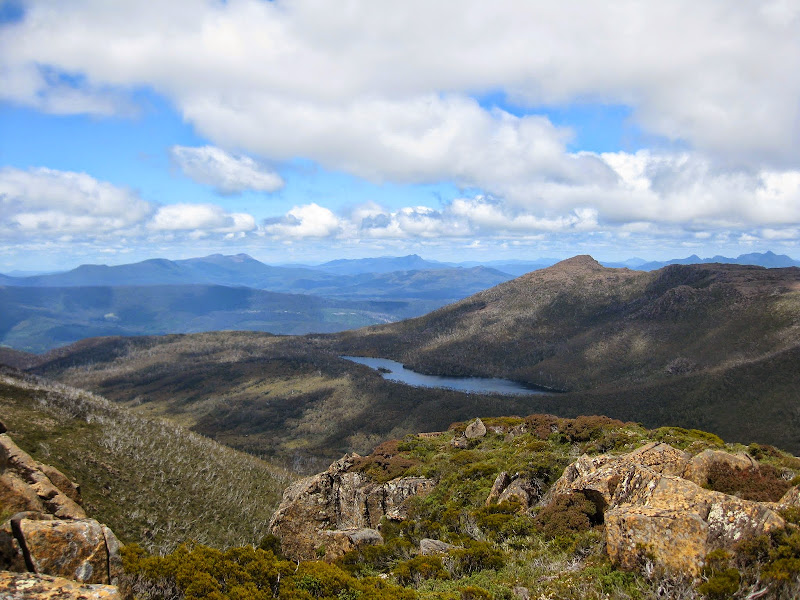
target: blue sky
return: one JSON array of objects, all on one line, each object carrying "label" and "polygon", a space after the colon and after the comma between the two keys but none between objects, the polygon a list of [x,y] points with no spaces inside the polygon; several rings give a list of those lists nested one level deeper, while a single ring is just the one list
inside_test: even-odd
[{"label": "blue sky", "polygon": [[147,258],[246,252],[266,262],[322,261],[334,258],[416,253],[441,260],[531,259],[589,253],[601,259],[664,258],[771,250],[800,258],[800,10],[795,1],[675,3],[655,7],[632,2],[464,2],[455,13],[448,2],[351,2],[345,11],[332,3],[176,0],[167,7],[125,1],[75,0],[68,2],[0,2],[0,271],[61,269],[88,262],[114,264]]}]

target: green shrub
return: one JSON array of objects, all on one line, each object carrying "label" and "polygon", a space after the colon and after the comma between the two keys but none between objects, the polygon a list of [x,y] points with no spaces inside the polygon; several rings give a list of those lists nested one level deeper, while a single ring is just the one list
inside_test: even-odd
[{"label": "green shrub", "polygon": [[456,548],[449,551],[448,560],[450,572],[453,577],[459,577],[468,576],[483,570],[499,570],[504,566],[505,560],[502,552],[486,542],[468,541],[463,548]]},{"label": "green shrub", "polygon": [[461,597],[462,600],[491,600],[492,596],[488,591],[482,588],[475,586],[468,586],[460,589]]},{"label": "green shrub", "polygon": [[435,556],[427,556],[419,555],[411,559],[397,563],[392,572],[401,585],[406,585],[419,586],[422,581],[429,579],[449,579],[449,574],[444,568],[441,557]]}]

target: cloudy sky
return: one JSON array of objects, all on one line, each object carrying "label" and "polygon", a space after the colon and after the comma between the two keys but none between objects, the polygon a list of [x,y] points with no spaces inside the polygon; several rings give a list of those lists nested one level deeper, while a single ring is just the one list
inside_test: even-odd
[{"label": "cloudy sky", "polygon": [[266,262],[323,261],[331,258],[409,254],[448,260],[555,257],[589,253],[601,259],[660,258],[772,250],[800,258],[800,2],[796,0],[549,1],[323,0],[172,0],[163,3],[128,0],[0,0],[0,271],[64,268],[87,262],[115,264],[159,256],[174,258],[244,251]]}]

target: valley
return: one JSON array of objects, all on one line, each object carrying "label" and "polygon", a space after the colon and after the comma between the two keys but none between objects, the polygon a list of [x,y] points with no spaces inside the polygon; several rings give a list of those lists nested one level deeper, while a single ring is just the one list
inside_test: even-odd
[{"label": "valley", "polygon": [[[84,506],[132,546],[123,551],[123,588],[162,597],[163,577],[178,589],[193,590],[202,575],[208,589],[226,590],[234,580],[256,586],[231,560],[274,575],[270,590],[305,590],[311,581],[323,598],[358,592],[366,597],[449,598],[511,598],[509,590],[592,598],[660,598],[665,588],[692,598],[712,588],[685,578],[685,573],[705,573],[706,549],[679,554],[641,533],[655,564],[676,564],[683,574],[641,575],[639,554],[628,552],[618,536],[640,535],[616,517],[618,510],[636,520],[650,517],[635,493],[598,500],[590,471],[621,460],[633,477],[657,477],[666,487],[659,500],[678,528],[687,510],[717,527],[703,504],[688,506],[670,477],[690,477],[687,499],[703,494],[749,520],[754,510],[782,527],[793,528],[794,482],[800,480],[800,462],[790,453],[800,452],[800,416],[795,405],[800,382],[800,270],[733,265],[672,265],[652,272],[604,267],[588,256],[578,256],[490,288],[420,317],[347,331],[286,336],[253,330],[89,338],[39,354],[3,349],[0,397],[3,424],[26,452],[82,483]],[[794,552],[782,528],[759,558],[726,542],[733,552],[719,564],[737,571],[739,589],[755,589],[763,580],[780,597],[795,584],[765,573],[783,573],[771,553]],[[759,476],[736,471],[708,484],[687,465],[705,465],[706,456],[758,469]],[[473,387],[497,381],[538,389],[538,393],[493,394]],[[388,370],[433,379],[430,387],[400,383]],[[571,479],[576,459],[592,465],[586,481]],[[702,580],[734,587],[713,570]],[[440,386],[465,381],[470,392]],[[627,490],[613,475],[606,486]],[[439,549],[432,559],[422,549],[433,544]],[[66,303],[68,287],[51,301]],[[626,462],[653,452],[642,464]],[[744,484],[754,500],[740,499]],[[194,564],[189,577],[180,565]]]}]

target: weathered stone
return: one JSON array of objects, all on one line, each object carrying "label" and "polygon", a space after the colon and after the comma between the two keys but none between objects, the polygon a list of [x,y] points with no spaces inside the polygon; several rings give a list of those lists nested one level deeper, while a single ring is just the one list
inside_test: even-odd
[{"label": "weathered stone", "polygon": [[465,434],[466,439],[474,439],[486,436],[487,430],[481,419],[478,418],[466,427]]},{"label": "weathered stone", "polygon": [[438,540],[428,538],[424,538],[420,541],[419,548],[419,553],[423,555],[428,555],[445,554],[450,550],[457,547],[457,546]]},{"label": "weathered stone", "polygon": [[102,524],[103,535],[105,540],[108,557],[108,580],[111,585],[118,585],[120,578],[124,573],[121,555],[120,553],[122,545],[111,529]]},{"label": "weathered stone", "polygon": [[36,573],[61,576],[87,583],[109,583],[109,568],[108,553],[102,526],[95,520],[67,521],[60,520],[50,521],[32,521],[25,519],[20,522],[20,529],[32,564]]},{"label": "weathered stone", "polygon": [[[0,434],[0,473],[7,476],[6,485],[8,491],[8,481],[12,479],[12,475],[17,478],[13,484],[23,483],[28,486],[38,498],[46,511],[60,518],[66,518],[79,519],[86,518],[86,513],[78,504],[59,489],[42,470],[39,464],[17,446],[7,434]],[[29,506],[27,510],[41,510],[42,507]],[[69,480],[58,472],[67,482]]]},{"label": "weathered stone", "polygon": [[749,470],[758,469],[758,464],[752,457],[745,453],[741,453],[733,454],[726,452],[708,449],[693,457],[688,464],[682,476],[698,485],[703,486],[708,484],[708,476],[710,468],[714,465],[721,463],[744,470]]},{"label": "weathered stone", "polygon": [[74,502],[79,504],[82,500],[80,490],[80,486],[76,483],[72,481],[56,468],[42,463],[37,463],[38,467],[59,490]]},{"label": "weathered stone", "polygon": [[113,586],[92,584],[83,584],[63,578],[30,573],[22,573],[0,572],[0,600],[21,600],[34,598],[41,600],[121,600],[121,596],[117,588]]},{"label": "weathered stone", "polygon": [[8,471],[0,475],[0,504],[5,510],[13,513],[25,511],[44,511],[45,507],[41,500],[34,490],[14,472]]},{"label": "weathered stone", "polygon": [[459,449],[467,449],[469,446],[467,438],[463,437],[455,437],[451,442],[452,446]]},{"label": "weathered stone", "polygon": [[[543,505],[561,495],[581,491],[605,511],[606,541],[609,555],[616,564],[629,569],[639,568],[647,557],[665,568],[695,575],[700,573],[707,552],[717,548],[732,548],[743,539],[763,534],[785,525],[776,511],[780,504],[748,501],[707,489],[677,475],[687,472],[690,462],[685,454],[664,444],[649,444],[631,453],[620,456],[581,457],[567,468],[548,494]],[[723,453],[715,452],[694,463],[699,466],[710,460],[727,460]],[[797,497],[789,495],[786,500],[791,503]]]},{"label": "weathered stone", "polygon": [[511,478],[506,471],[502,471],[497,476],[490,491],[485,503],[486,506],[497,503],[501,493],[506,489],[511,482]]},{"label": "weathered stone", "polygon": [[627,462],[636,465],[648,467],[655,472],[670,475],[681,476],[689,463],[690,457],[686,452],[676,449],[669,445],[664,443],[652,442],[637,449],[628,454],[626,458]]},{"label": "weathered stone", "polygon": [[378,545],[383,543],[383,538],[377,530],[366,528],[347,528],[349,529],[330,530],[326,530],[319,532],[319,536],[320,544],[317,549],[317,557],[332,562],[339,558],[348,552],[369,545]]},{"label": "weathered stone", "polygon": [[624,569],[633,570],[641,568],[645,561],[652,558],[665,568],[693,575],[699,575],[707,550],[708,524],[696,514],[666,509],[643,506],[622,506],[607,510],[605,514],[606,542],[607,551],[612,561]]},{"label": "weathered stone", "polygon": [[517,477],[503,490],[498,499],[498,503],[509,501],[511,502],[515,501],[520,503],[523,508],[527,509],[537,502],[541,496],[541,490],[539,485],[530,479],[525,477]]},{"label": "weathered stone", "polygon": [[779,510],[795,507],[800,507],[800,487],[794,486],[787,491],[777,504],[776,508]]},{"label": "weathered stone", "polygon": [[400,521],[405,518],[405,502],[409,497],[427,494],[435,484],[432,480],[420,477],[398,478],[382,484],[371,481],[362,473],[349,471],[358,455],[349,455],[332,464],[327,471],[301,480],[290,486],[284,493],[283,500],[270,522],[270,530],[281,539],[284,553],[289,557],[300,560],[311,560],[317,558],[317,550],[320,546],[320,532],[329,530],[374,529],[378,527],[383,516]]}]

